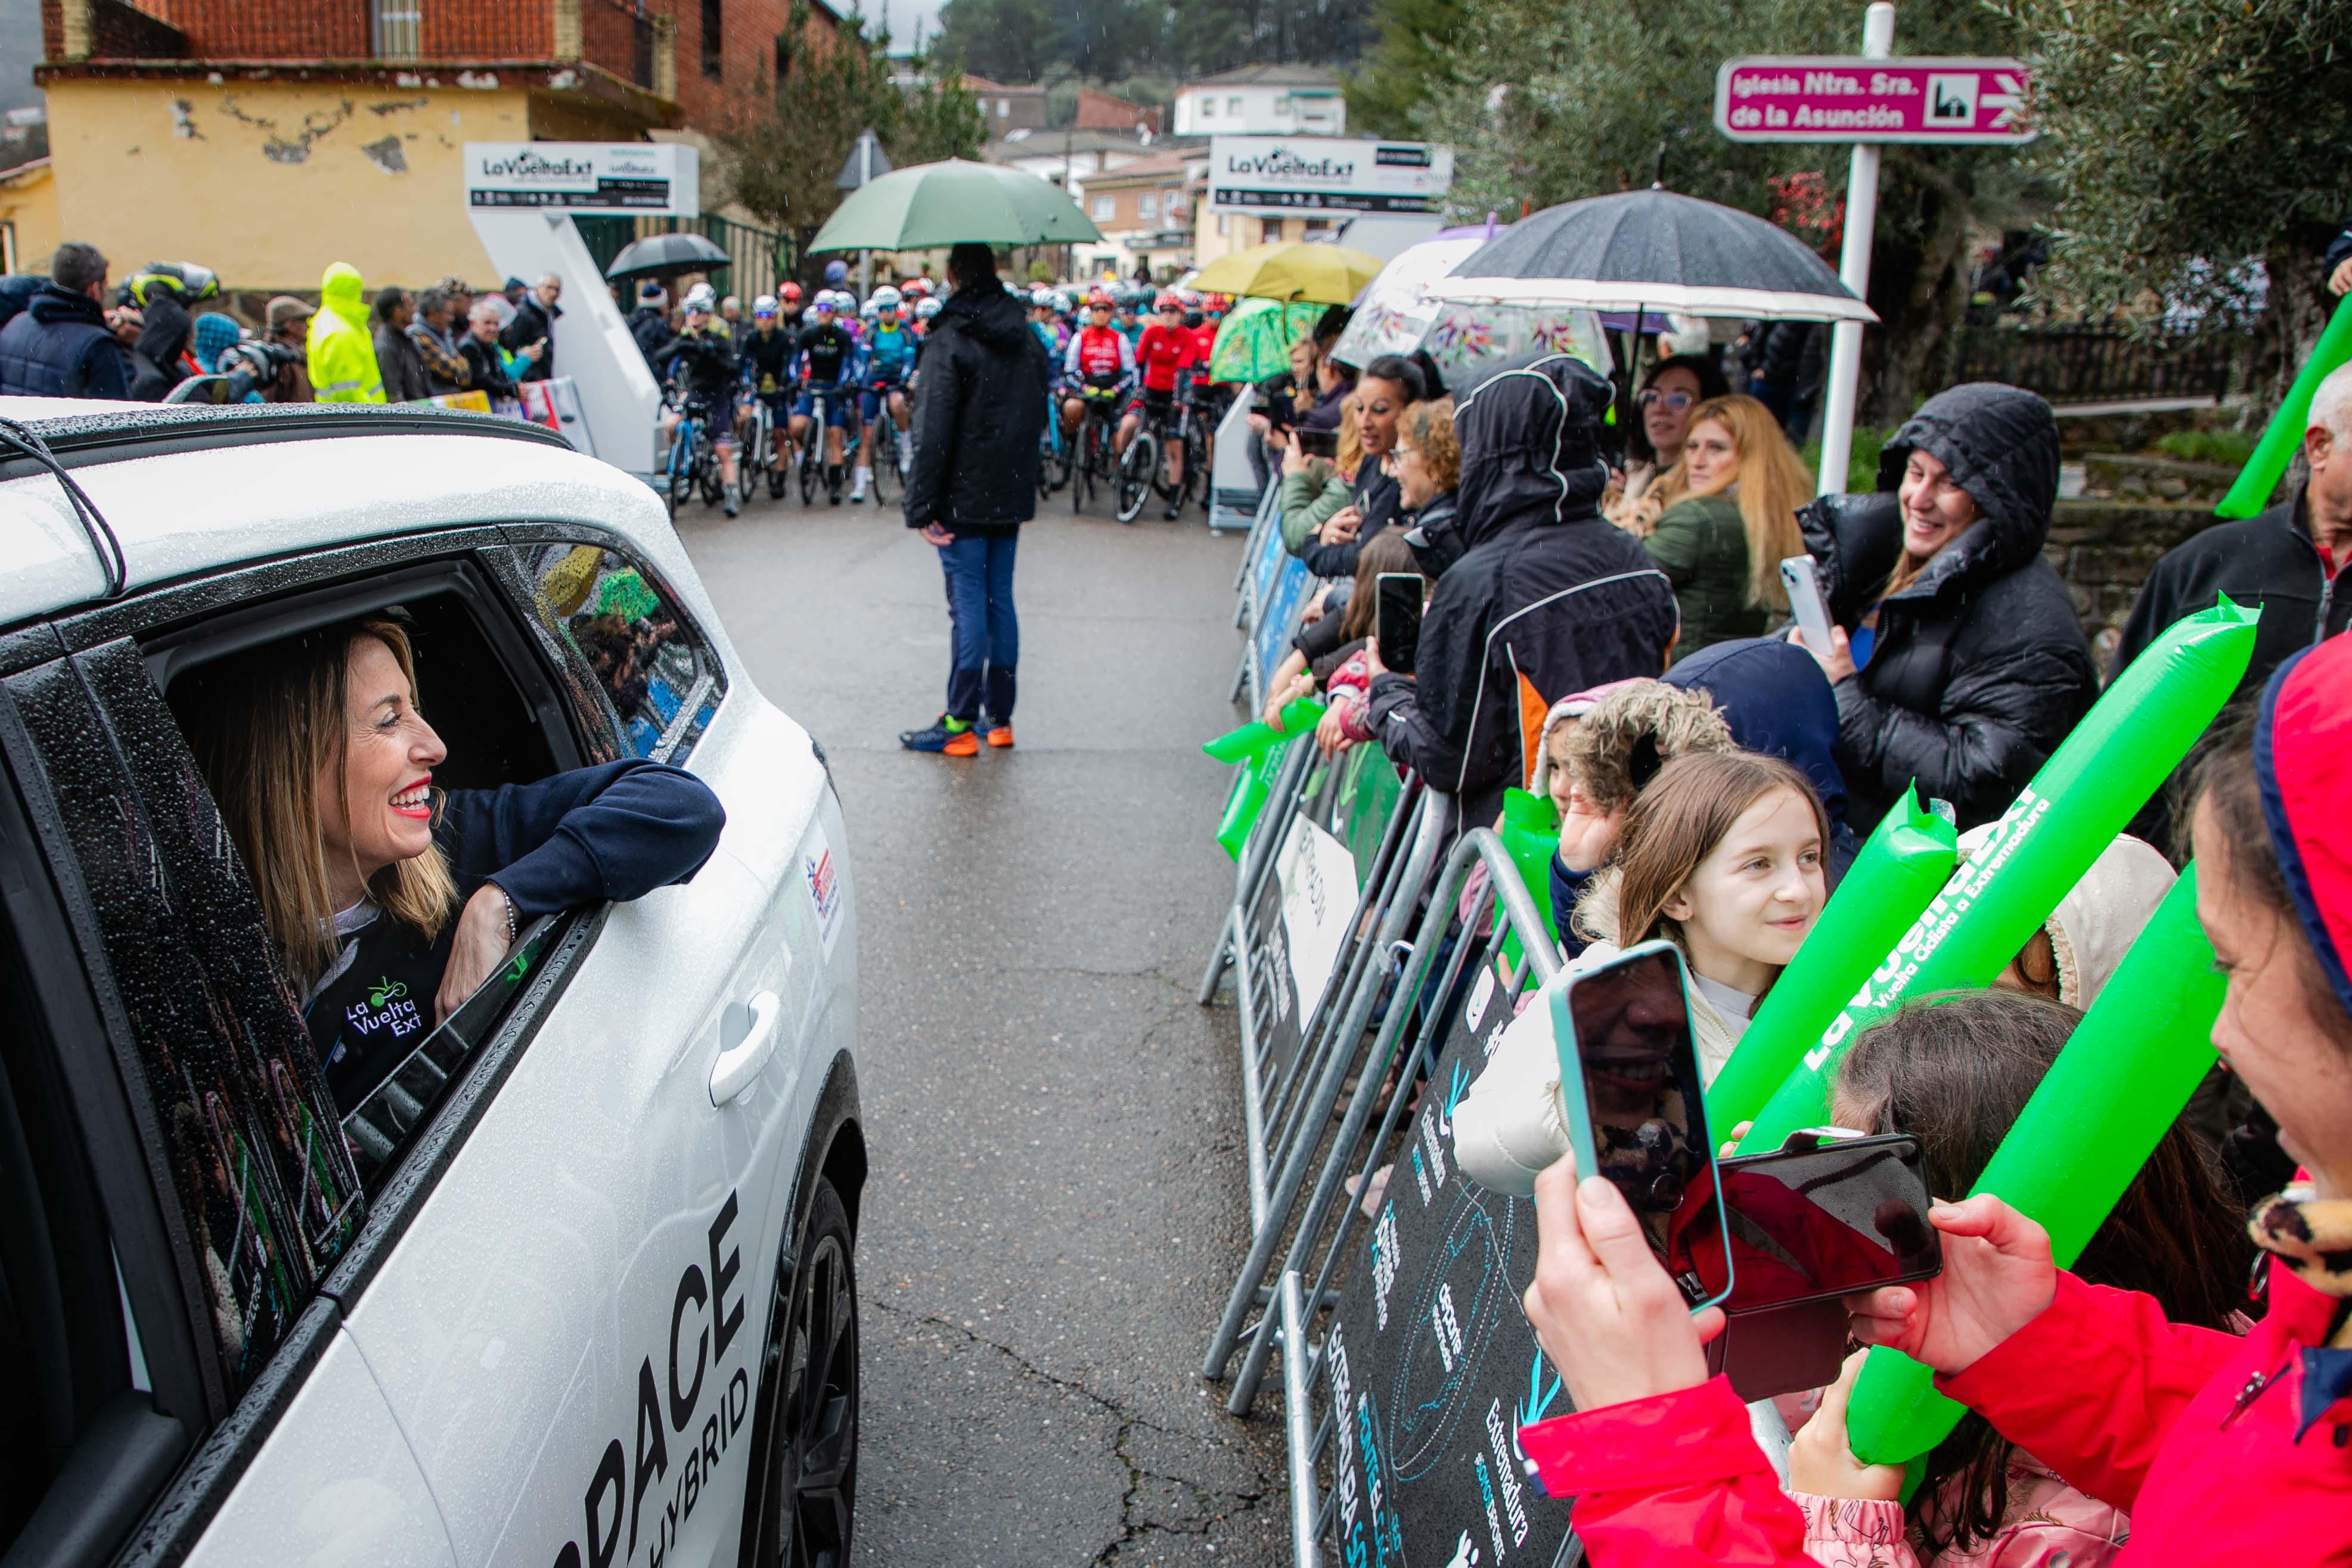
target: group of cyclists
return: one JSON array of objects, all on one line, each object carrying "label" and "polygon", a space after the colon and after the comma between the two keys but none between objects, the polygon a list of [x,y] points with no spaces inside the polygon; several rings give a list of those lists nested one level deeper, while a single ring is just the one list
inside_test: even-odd
[{"label": "group of cyclists", "polygon": [[[706,428],[715,454],[727,516],[738,516],[742,490],[737,457],[763,423],[771,427],[770,493],[781,497],[789,475],[815,457],[809,445],[820,423],[824,433],[824,483],[832,505],[843,503],[843,469],[855,444],[850,502],[867,499],[877,463],[891,462],[901,476],[911,462],[909,390],[919,337],[940,307],[927,280],[876,288],[862,306],[848,289],[830,283],[805,298],[795,282],[754,300],[748,323],[725,320],[711,285],[697,284],[684,298],[684,326],[649,356],[667,389],[663,430],[671,436],[689,419]],[[887,450],[876,439],[886,418],[894,442]]]},{"label": "group of cyclists", "polygon": [[[683,299],[684,326],[646,350],[666,393],[662,429],[673,442],[689,420],[708,443],[715,474],[689,474],[690,453],[672,463],[672,501],[698,479],[733,517],[751,483],[739,466],[739,452],[767,470],[771,496],[781,497],[792,474],[803,474],[803,499],[813,498],[821,426],[823,483],[832,505],[844,503],[844,468],[850,468],[847,501],[861,504],[876,493],[877,469],[887,462],[901,479],[911,464],[910,395],[921,339],[942,302],[924,277],[877,288],[860,304],[837,261],[827,267],[826,283],[808,296],[793,281],[754,300],[748,321],[730,321],[709,283],[695,284]],[[1030,324],[1047,350],[1058,420],[1048,420],[1045,490],[1057,489],[1078,475],[1090,409],[1108,434],[1107,466],[1115,468],[1147,423],[1153,428],[1166,467],[1157,477],[1172,520],[1187,490],[1186,440],[1171,438],[1187,411],[1199,419],[1195,461],[1204,464],[1224,388],[1209,380],[1209,361],[1223,308],[1215,297],[1097,284],[1078,302],[1066,291],[1038,286],[1029,295]],[[763,424],[772,460],[758,452]]]}]

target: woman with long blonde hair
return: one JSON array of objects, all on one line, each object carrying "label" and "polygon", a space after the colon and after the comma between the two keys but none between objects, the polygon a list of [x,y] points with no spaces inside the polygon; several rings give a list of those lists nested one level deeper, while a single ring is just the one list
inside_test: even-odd
[{"label": "woman with long blonde hair", "polygon": [[1812,495],[1811,481],[1765,403],[1738,393],[1710,400],[1694,409],[1682,455],[1683,495],[1661,515],[1643,543],[1675,587],[1683,627],[1674,655],[1678,659],[1715,643],[1762,633],[1770,616],[1789,608],[1778,569],[1782,559],[1805,552],[1796,511]]},{"label": "woman with long blonde hair", "polygon": [[199,666],[171,694],[206,785],[253,882],[331,1088],[345,1110],[354,1106],[499,966],[524,922],[599,900],[628,900],[693,876],[716,848],[725,815],[717,797],[691,773],[634,758],[488,789],[437,789],[432,775],[449,754],[418,705],[415,655],[403,624],[372,616],[304,632]]}]

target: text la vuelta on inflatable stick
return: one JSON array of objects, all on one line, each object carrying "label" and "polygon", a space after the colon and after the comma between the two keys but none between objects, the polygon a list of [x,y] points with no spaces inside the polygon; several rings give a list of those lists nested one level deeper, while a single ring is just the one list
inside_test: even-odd
[{"label": "text la vuelta on inflatable stick", "polygon": [[2177,621],[2111,684],[2094,708],[2017,798],[1977,856],[1958,868],[1756,1116],[1738,1153],[1777,1150],[1790,1133],[1828,1120],[1831,1075],[1859,1029],[1889,1013],[1908,995],[1989,984],[2178,764],[2231,695],[2247,668],[2260,610],[2238,607],[2224,596],[2214,608]]},{"label": "text la vuelta on inflatable stick", "polygon": [[[2071,1268],[2218,1058],[2209,1036],[2227,984],[2212,968],[2213,952],[2195,915],[2197,869],[2192,862],[2169,890],[2019,1115],[1970,1193],[1992,1193],[2048,1229],[2054,1262]],[[1965,1409],[1934,1390],[1930,1370],[1895,1351],[1874,1349],[1850,1399],[1849,1447],[1867,1463],[1902,1463],[1927,1452],[1951,1431]]]}]

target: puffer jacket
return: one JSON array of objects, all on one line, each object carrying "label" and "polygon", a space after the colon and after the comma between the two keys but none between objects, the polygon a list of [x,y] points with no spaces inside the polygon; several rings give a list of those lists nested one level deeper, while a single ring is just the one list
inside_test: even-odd
[{"label": "puffer jacket", "polygon": [[1834,695],[1817,662],[1801,649],[1775,638],[1748,638],[1717,643],[1691,657],[1679,658],[1664,678],[1667,685],[1705,691],[1741,748],[1781,758],[1805,774],[1821,800],[1832,829],[1826,856],[1832,892],[1858,851],[1859,844],[1848,822],[1847,788],[1837,765],[1838,713]]},{"label": "puffer jacket", "polygon": [[[1965,1548],[1940,1552],[1930,1560],[1933,1568],[2107,1568],[2129,1537],[2129,1520],[2119,1509],[2083,1495],[2027,1453],[2011,1451],[2007,1465],[2008,1506],[1997,1532]],[[1826,1568],[1922,1568],[1923,1561],[1910,1543],[1904,1505],[1895,1500],[1841,1499],[1797,1491],[1790,1494],[1804,1517],[1807,1554]]]},{"label": "puffer jacket", "polygon": [[[2202,1563],[2311,1568],[2352,1561],[2352,1398],[2313,1373],[2348,1353],[2322,1351],[2341,1302],[2267,1260],[2271,1307],[2247,1335],[2170,1325],[2149,1296],[2093,1286],[2062,1271],[2053,1306],[1960,1374],[1937,1377],[1938,1390],[1986,1416],[1999,1431],[2084,1494],[2130,1515],[2130,1538],[2115,1568]],[[1577,1531],[1594,1567],[1687,1568],[1735,1563],[1751,1568],[1810,1568],[1804,1514],[1782,1490],[1727,1380],[1718,1376],[1696,1387],[1597,1408],[1521,1427],[1518,1440],[1551,1497],[1574,1497]]]},{"label": "puffer jacket", "polygon": [[308,370],[318,402],[384,402],[385,393],[370,334],[368,310],[362,301],[363,281],[360,273],[347,263],[331,264],[322,277],[321,306],[312,319],[307,341]]},{"label": "puffer jacket", "polygon": [[379,317],[373,327],[371,338],[388,402],[420,401],[431,395],[429,382],[421,351],[406,331],[394,327],[389,321]]},{"label": "puffer jacket", "polygon": [[1455,523],[1465,552],[1439,580],[1421,628],[1416,678],[1388,672],[1376,677],[1370,692],[1373,731],[1388,754],[1460,801],[1463,821],[1482,825],[1496,819],[1504,789],[1528,780],[1547,709],[1560,696],[1624,677],[1659,674],[1678,622],[1672,587],[1638,542],[1601,517],[1595,507],[1608,477],[1597,446],[1600,416],[1612,396],[1608,383],[1569,354],[1541,354],[1505,363],[1464,394],[1453,413],[1462,452]]},{"label": "puffer jacket", "polygon": [[1997,819],[2095,701],[2098,687],[2089,649],[2066,588],[2042,553],[2056,495],[2059,458],[2056,423],[2046,402],[2029,392],[1993,383],[1971,383],[1938,393],[1901,427],[1881,454],[1880,492],[1873,503],[1826,497],[1800,511],[1808,548],[1819,564],[1825,592],[1851,633],[1876,597],[1876,586],[1853,575],[1842,545],[1860,535],[1874,559],[1903,526],[1894,490],[1915,447],[1941,461],[1976,504],[1978,519],[1927,564],[1913,582],[1882,601],[1868,664],[1856,674],[1837,683],[1842,768],[1853,798],[1853,828],[1864,835],[1915,779],[1922,795],[1950,801],[1962,829]]},{"label": "puffer jacket", "polygon": [[131,375],[129,354],[107,326],[100,304],[86,297],[47,283],[0,332],[0,394],[121,400],[129,396]]},{"label": "puffer jacket", "polygon": [[907,479],[903,508],[907,527],[919,528],[935,520],[954,533],[1004,533],[1034,516],[1049,377],[1048,357],[1035,334],[1027,329],[1024,306],[992,277],[957,288],[933,319],[920,353],[914,412],[914,462]]},{"label": "puffer jacket", "polygon": [[1653,529],[1643,538],[1643,547],[1675,584],[1683,626],[1673,654],[1676,662],[1722,641],[1759,635],[1767,625],[1766,611],[1748,602],[1749,568],[1747,537],[1735,489],[1727,488],[1709,495],[1686,497],[1664,511]]}]

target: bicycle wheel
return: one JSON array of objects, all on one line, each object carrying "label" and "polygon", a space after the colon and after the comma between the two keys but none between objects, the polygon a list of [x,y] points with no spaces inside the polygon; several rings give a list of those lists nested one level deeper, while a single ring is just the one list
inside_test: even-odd
[{"label": "bicycle wheel", "polygon": [[698,444],[696,457],[698,490],[706,507],[716,506],[723,498],[724,487],[722,474],[714,447]]},{"label": "bicycle wheel", "polygon": [[1150,430],[1139,430],[1120,458],[1116,476],[1115,495],[1116,517],[1123,524],[1132,524],[1153,494],[1160,456],[1159,444]]},{"label": "bicycle wheel", "polygon": [[903,474],[898,470],[894,424],[890,423],[887,412],[877,426],[872,461],[872,497],[877,506],[886,502],[895,493],[903,493]]},{"label": "bicycle wheel", "polygon": [[1083,419],[1074,439],[1068,484],[1073,515],[1081,512],[1092,483],[1092,451],[1094,430],[1091,419]]}]

